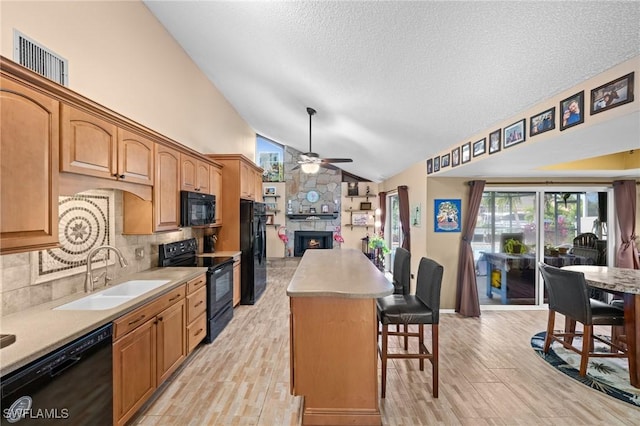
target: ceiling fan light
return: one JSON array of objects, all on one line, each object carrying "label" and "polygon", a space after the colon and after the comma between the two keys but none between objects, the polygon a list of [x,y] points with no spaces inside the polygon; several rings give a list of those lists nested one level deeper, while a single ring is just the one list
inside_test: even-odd
[{"label": "ceiling fan light", "polygon": [[320,169],[320,165],[316,163],[304,163],[302,164],[301,165],[301,169],[304,173],[313,174],[317,173]]}]

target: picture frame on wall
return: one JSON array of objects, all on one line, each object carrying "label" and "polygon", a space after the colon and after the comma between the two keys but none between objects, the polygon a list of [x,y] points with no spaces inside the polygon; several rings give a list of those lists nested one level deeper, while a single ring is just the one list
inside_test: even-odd
[{"label": "picture frame on wall", "polygon": [[471,159],[471,142],[468,142],[462,146],[461,149],[461,163],[463,164],[469,162]]},{"label": "picture frame on wall", "polygon": [[427,167],[427,175],[433,173],[433,160],[431,159],[427,159],[426,165]]},{"label": "picture frame on wall", "polygon": [[461,211],[461,199],[434,199],[434,232],[461,232],[461,220],[462,216]]},{"label": "picture frame on wall", "polygon": [[477,157],[486,153],[486,138],[481,139],[481,140],[474,142],[473,147],[473,157]]},{"label": "picture frame on wall", "polygon": [[593,115],[634,101],[634,72],[633,72],[609,82],[592,90],[590,100],[590,114]]},{"label": "picture frame on wall", "polygon": [[502,129],[498,129],[493,132],[490,133],[489,138],[489,153],[490,155],[500,151],[501,149],[501,139]]},{"label": "picture frame on wall", "polygon": [[360,205],[360,210],[371,210],[372,208],[372,203],[370,202],[361,202]]},{"label": "picture frame on wall", "polygon": [[566,129],[580,124],[584,122],[584,90],[560,101],[560,118],[559,116],[560,124],[560,132]]},{"label": "picture frame on wall", "polygon": [[555,112],[556,108],[552,106],[552,108],[531,117],[530,118],[530,137],[532,137],[545,132],[551,130],[555,129]]},{"label": "picture frame on wall", "polygon": [[277,195],[277,190],[275,186],[265,186],[263,190],[263,195],[269,196],[273,196]]},{"label": "picture frame on wall", "polygon": [[460,149],[459,147],[454,149],[451,152],[451,166],[454,167],[458,166],[460,163]]},{"label": "picture frame on wall", "polygon": [[358,187],[358,183],[356,182],[348,182],[347,185],[347,195],[350,196],[358,196],[359,194]]},{"label": "picture frame on wall", "polygon": [[433,168],[434,172],[436,172],[440,170],[440,157],[438,156],[433,159]]},{"label": "picture frame on wall", "polygon": [[525,123],[525,119],[522,119],[504,128],[504,140],[503,144],[504,148],[507,148],[525,141],[526,137],[525,129],[526,125]]},{"label": "picture frame on wall", "polygon": [[441,158],[440,163],[441,161],[441,168],[448,167],[450,164],[450,154],[448,153],[441,156]]}]

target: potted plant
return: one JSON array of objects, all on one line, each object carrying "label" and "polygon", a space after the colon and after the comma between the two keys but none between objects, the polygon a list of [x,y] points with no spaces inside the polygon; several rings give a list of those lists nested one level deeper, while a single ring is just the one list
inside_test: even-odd
[{"label": "potted plant", "polygon": [[384,238],[381,234],[376,234],[370,238],[368,244],[369,248],[374,250],[374,262],[380,270],[384,270],[384,261],[385,255],[389,254],[390,250]]}]

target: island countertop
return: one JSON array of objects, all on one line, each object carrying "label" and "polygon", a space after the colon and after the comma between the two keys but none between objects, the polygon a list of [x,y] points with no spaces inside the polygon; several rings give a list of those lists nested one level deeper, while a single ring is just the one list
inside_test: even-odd
[{"label": "island countertop", "polygon": [[287,295],[291,297],[330,297],[353,298],[375,298],[387,296],[393,293],[393,286],[366,256],[359,250],[347,248],[348,249],[306,250],[300,263],[287,289]]}]

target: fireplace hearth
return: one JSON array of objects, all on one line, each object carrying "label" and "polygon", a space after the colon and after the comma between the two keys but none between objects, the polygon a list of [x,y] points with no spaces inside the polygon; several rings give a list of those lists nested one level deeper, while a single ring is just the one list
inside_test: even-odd
[{"label": "fireplace hearth", "polygon": [[333,233],[329,231],[294,231],[294,257],[301,257],[307,249],[333,249]]}]

